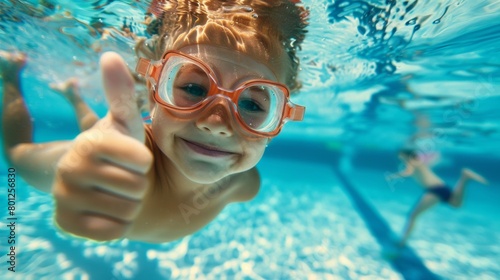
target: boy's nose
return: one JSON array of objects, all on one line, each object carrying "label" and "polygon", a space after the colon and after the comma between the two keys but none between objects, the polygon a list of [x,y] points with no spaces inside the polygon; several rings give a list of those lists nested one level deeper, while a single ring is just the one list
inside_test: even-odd
[{"label": "boy's nose", "polygon": [[200,129],[209,133],[220,136],[229,137],[233,135],[233,128],[231,124],[231,117],[230,113],[229,104],[223,104],[229,102],[226,100],[218,100],[214,104],[210,104],[208,109],[201,113],[201,115],[196,122],[196,126]]}]

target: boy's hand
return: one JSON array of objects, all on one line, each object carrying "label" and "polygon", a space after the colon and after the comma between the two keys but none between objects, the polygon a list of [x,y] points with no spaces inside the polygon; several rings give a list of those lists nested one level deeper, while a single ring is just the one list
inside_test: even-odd
[{"label": "boy's hand", "polygon": [[119,238],[123,236],[140,211],[143,199],[148,185],[147,174],[153,160],[152,154],[144,144],[145,136],[141,115],[137,107],[134,95],[134,82],[125,63],[119,55],[112,53],[105,53],[101,59],[104,87],[109,107],[109,113],[90,129],[82,133],[76,138],[72,147],[59,161],[53,191],[56,203],[55,220],[62,229],[76,235],[98,240],[109,240]]}]

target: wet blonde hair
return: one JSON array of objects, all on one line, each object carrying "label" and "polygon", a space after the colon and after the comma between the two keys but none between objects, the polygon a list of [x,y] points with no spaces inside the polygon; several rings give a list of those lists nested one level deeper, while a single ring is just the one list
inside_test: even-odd
[{"label": "wet blonde hair", "polygon": [[[300,85],[297,79],[299,61],[296,54],[305,36],[307,24],[306,20],[308,13],[304,8],[296,5],[297,0],[203,0],[195,1],[183,0],[173,1],[153,1],[149,12],[158,18],[150,24],[155,27],[153,39],[148,43],[149,53],[143,52],[152,59],[159,60],[166,50],[175,49],[194,44],[210,44],[230,48],[261,59],[265,63],[273,69],[279,69],[285,77],[285,82],[291,90],[299,89]],[[145,40],[138,44],[146,44]]]}]

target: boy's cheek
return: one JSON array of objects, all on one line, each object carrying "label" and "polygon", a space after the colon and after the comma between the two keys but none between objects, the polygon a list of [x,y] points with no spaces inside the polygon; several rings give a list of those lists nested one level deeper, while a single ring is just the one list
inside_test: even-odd
[{"label": "boy's cheek", "polygon": [[263,139],[258,140],[260,141],[255,141],[251,142],[245,147],[248,152],[249,160],[253,161],[255,164],[253,165],[256,165],[261,159],[265,151],[268,142],[267,138]]}]

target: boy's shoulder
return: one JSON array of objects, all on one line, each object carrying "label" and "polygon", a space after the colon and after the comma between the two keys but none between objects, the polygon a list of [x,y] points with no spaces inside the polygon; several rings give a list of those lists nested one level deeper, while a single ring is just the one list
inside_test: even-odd
[{"label": "boy's shoulder", "polygon": [[260,189],[260,176],[257,168],[254,167],[247,171],[232,175],[233,177],[231,181],[233,191],[231,192],[230,199],[231,202],[244,202],[248,201],[252,199],[256,196]]}]

